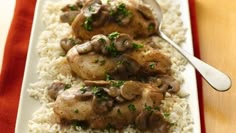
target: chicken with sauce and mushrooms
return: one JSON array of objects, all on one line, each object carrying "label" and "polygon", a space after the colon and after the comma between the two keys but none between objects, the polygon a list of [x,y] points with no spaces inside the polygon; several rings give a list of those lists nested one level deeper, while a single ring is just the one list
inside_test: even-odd
[{"label": "chicken with sauce and mushrooms", "polygon": [[62,121],[82,123],[93,129],[104,129],[109,126],[121,130],[131,124],[134,124],[136,128],[142,131],[148,130],[152,132],[165,133],[169,130],[170,124],[165,119],[160,111],[159,107],[167,92],[174,94],[180,90],[180,83],[174,79],[171,73],[171,62],[169,58],[156,49],[149,45],[133,40],[137,38],[145,38],[150,36],[156,34],[157,22],[150,8],[136,0],[111,0],[106,1],[100,0],[79,0],[74,4],[65,6],[62,10],[61,21],[71,25],[73,32],[73,38],[65,38],[61,40],[60,44],[66,55],[69,64],[73,72],[80,78],[84,80],[84,86],[76,85],[72,87],[60,82],[53,83],[48,89],[48,95],[55,101],[53,109]]},{"label": "chicken with sauce and mushrooms", "polygon": [[155,18],[152,14],[152,11],[145,5],[135,0],[127,0],[129,1],[121,0],[104,1],[100,0],[89,0],[83,4],[82,8],[78,9],[78,5],[72,6],[77,10],[68,10],[65,6],[66,11],[61,17],[62,22],[66,22],[72,25],[73,32],[76,37],[83,40],[87,40],[96,35],[101,33],[106,35],[110,33],[115,31],[128,34],[133,37],[147,37],[151,35],[156,33],[157,26],[157,22]]},{"label": "chicken with sauce and mushrooms", "polygon": [[[122,129],[132,123],[136,125],[138,129],[143,130],[160,131],[160,133],[165,133],[168,129],[170,125],[163,117],[158,109],[161,101],[164,97],[163,93],[159,89],[152,86],[148,84],[135,81],[85,81],[85,86],[76,86],[64,91],[64,92],[59,94],[55,102],[54,107],[54,112],[59,116],[65,120],[74,120],[81,121],[88,124],[89,128],[100,129],[105,129],[109,125],[116,129]],[[123,101],[117,100],[119,96]],[[111,89],[115,87],[117,89]]]},{"label": "chicken with sauce and mushrooms", "polygon": [[83,79],[98,80],[105,79],[107,73],[114,76],[112,77],[117,77],[114,79],[126,79],[130,77],[130,76],[147,75],[165,74],[169,73],[171,64],[170,60],[166,56],[162,54],[157,50],[154,49],[147,45],[142,45],[134,42],[134,41],[129,35],[125,34],[119,34],[117,31],[106,36],[104,35],[97,35],[93,37],[91,41],[88,41],[82,44],[75,46],[68,51],[67,56],[68,61],[72,69],[77,75]]}]

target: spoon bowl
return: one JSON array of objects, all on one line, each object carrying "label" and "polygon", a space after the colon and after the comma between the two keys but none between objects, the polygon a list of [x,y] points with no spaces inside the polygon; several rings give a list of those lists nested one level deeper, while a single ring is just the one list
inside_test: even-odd
[{"label": "spoon bowl", "polygon": [[215,90],[223,92],[224,91],[226,91],[230,89],[232,82],[229,76],[219,70],[208,64],[195,57],[194,56],[183,49],[173,41],[166,35],[161,31],[163,15],[160,7],[156,0],[142,0],[143,3],[149,5],[152,9],[153,10],[156,17],[158,23],[158,27],[157,32],[161,38],[167,42],[171,45],[188,60],[192,65],[202,76]]}]

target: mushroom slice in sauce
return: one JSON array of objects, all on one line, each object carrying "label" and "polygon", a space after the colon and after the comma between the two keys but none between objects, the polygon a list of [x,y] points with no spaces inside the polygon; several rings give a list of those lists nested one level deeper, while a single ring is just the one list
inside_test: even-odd
[{"label": "mushroom slice in sauce", "polygon": [[126,99],[127,100],[132,100],[137,96],[142,94],[142,88],[143,90],[142,85],[143,84],[140,84],[137,82],[132,81],[128,81],[124,83],[121,87],[120,94],[121,92],[122,97]]},{"label": "mushroom slice in sauce", "polygon": [[72,23],[76,17],[79,13],[79,11],[71,11],[63,13],[60,17],[61,22],[65,23],[72,24]]},{"label": "mushroom slice in sauce", "polygon": [[76,39],[70,38],[65,38],[60,41],[60,45],[65,52],[67,52],[74,46],[83,42],[79,39],[77,37]]},{"label": "mushroom slice in sauce", "polygon": [[55,100],[60,93],[65,89],[66,84],[59,82],[56,82],[52,83],[52,84],[48,89],[48,93],[49,97]]}]

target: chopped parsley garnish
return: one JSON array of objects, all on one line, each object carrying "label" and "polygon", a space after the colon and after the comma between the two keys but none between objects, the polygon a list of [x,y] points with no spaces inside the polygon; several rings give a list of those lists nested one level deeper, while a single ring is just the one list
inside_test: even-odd
[{"label": "chopped parsley garnish", "polygon": [[112,33],[108,35],[108,38],[111,40],[113,40],[119,37],[120,33],[116,32],[112,32]]},{"label": "chopped parsley garnish", "polygon": [[71,43],[72,45],[76,45],[76,43],[74,39],[72,38],[67,39],[72,42]]},{"label": "chopped parsley garnish", "polygon": [[93,20],[92,17],[87,17],[83,25],[86,30],[88,31],[92,31],[93,29],[92,24]]},{"label": "chopped parsley garnish", "polygon": [[119,65],[120,65],[124,63],[124,62],[125,61],[121,60],[116,63]]},{"label": "chopped parsley garnish", "polygon": [[117,13],[118,15],[122,15],[126,17],[127,16],[130,14],[130,11],[127,9],[125,4],[124,3],[120,3],[117,8]]},{"label": "chopped parsley garnish", "polygon": [[155,63],[150,63],[149,66],[151,69],[154,69],[156,65]]},{"label": "chopped parsley garnish", "polygon": [[93,62],[96,63],[100,62],[99,61],[99,59],[97,59]]},{"label": "chopped parsley garnish", "polygon": [[90,5],[88,9],[90,10],[88,11],[94,12],[95,11],[93,7],[91,6]]},{"label": "chopped parsley garnish", "polygon": [[169,117],[170,115],[171,114],[166,112],[162,115],[164,115],[164,117]]},{"label": "chopped parsley garnish", "polygon": [[75,108],[74,113],[78,114],[80,112],[78,111],[80,110],[76,109]]},{"label": "chopped parsley garnish", "polygon": [[129,110],[133,112],[137,110],[136,109],[135,105],[131,104],[129,104],[128,107]]},{"label": "chopped parsley garnish", "polygon": [[148,31],[153,31],[155,26],[152,22],[151,24],[148,25]]},{"label": "chopped parsley garnish", "polygon": [[106,74],[106,81],[107,81],[111,80],[111,76],[108,74]]},{"label": "chopped parsley garnish", "polygon": [[65,84],[64,89],[65,90],[69,89],[70,87],[71,89],[71,84]]},{"label": "chopped parsley garnish", "polygon": [[117,112],[119,115],[122,115],[122,113],[120,109],[118,109]]},{"label": "chopped parsley garnish", "polygon": [[111,85],[114,87],[116,87],[120,88],[124,83],[124,81],[120,80],[116,81],[111,81]]},{"label": "chopped parsley garnish", "polygon": [[69,7],[71,11],[73,11],[77,10],[77,7],[74,5],[70,5]]},{"label": "chopped parsley garnish", "polygon": [[94,86],[92,89],[92,93],[98,98],[103,101],[104,101],[108,100],[108,96],[107,95],[103,89],[103,88],[98,87]]},{"label": "chopped parsley garnish", "polygon": [[86,87],[82,87],[80,90],[82,95],[83,94],[87,91],[85,88]]},{"label": "chopped parsley garnish", "polygon": [[83,6],[83,4],[81,3],[79,3],[77,4],[79,8],[82,8]]},{"label": "chopped parsley garnish", "polygon": [[100,60],[100,64],[101,66],[105,64],[106,62],[106,60]]},{"label": "chopped parsley garnish", "polygon": [[152,107],[146,104],[145,105],[144,109],[147,111],[152,111]]},{"label": "chopped parsley garnish", "polygon": [[115,57],[116,55],[117,57],[120,53],[116,48],[114,43],[109,44],[111,45],[105,47],[105,48],[108,52],[110,54]]},{"label": "chopped parsley garnish", "polygon": [[115,22],[118,22],[116,23],[120,24],[122,20],[123,19],[129,16],[130,15],[132,15],[132,13],[127,9],[125,4],[124,3],[120,3],[116,8],[114,11],[113,9],[109,11],[111,12],[109,13],[111,17],[112,16],[114,18]]},{"label": "chopped parsley garnish", "polygon": [[144,46],[136,43],[132,43],[132,47],[137,50],[138,49],[145,47]]},{"label": "chopped parsley garnish", "polygon": [[106,40],[104,38],[100,38],[99,41],[100,42],[104,44],[106,43]]},{"label": "chopped parsley garnish", "polygon": [[157,105],[155,108],[154,106],[154,110],[156,110],[160,111],[160,109]]}]

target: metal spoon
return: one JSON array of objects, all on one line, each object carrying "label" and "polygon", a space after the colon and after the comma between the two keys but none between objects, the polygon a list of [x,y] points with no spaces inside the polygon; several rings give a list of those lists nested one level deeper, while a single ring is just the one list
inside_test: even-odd
[{"label": "metal spoon", "polygon": [[167,36],[161,31],[162,21],[163,15],[160,7],[156,0],[142,0],[143,2],[144,3],[150,5],[153,10],[156,14],[157,16],[157,20],[159,24],[158,27],[158,33],[160,37],[170,44],[182,54],[195,68],[202,76],[215,90],[220,91],[226,91],[230,89],[231,85],[231,79],[225,74],[217,69],[202,61],[192,55],[186,51],[181,48]]}]

